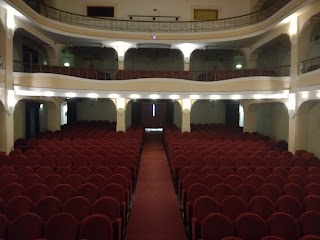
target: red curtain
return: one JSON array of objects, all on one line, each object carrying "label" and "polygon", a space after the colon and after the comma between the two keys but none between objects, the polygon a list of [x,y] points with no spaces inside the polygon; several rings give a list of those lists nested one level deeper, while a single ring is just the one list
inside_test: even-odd
[{"label": "red curtain", "polygon": [[[163,128],[166,123],[166,103],[146,103],[142,103],[141,116],[142,126],[145,128]],[[155,112],[154,110],[155,115],[153,117],[153,104],[155,105]]]}]

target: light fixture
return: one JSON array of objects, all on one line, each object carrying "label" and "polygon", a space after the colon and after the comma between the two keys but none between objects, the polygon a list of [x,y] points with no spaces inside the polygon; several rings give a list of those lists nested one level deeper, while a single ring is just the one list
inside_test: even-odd
[{"label": "light fixture", "polygon": [[176,17],[176,21],[180,20],[179,19],[179,17]]},{"label": "light fixture", "polygon": [[212,100],[216,100],[221,99],[221,96],[219,95],[211,95],[210,98]]},{"label": "light fixture", "polygon": [[295,93],[289,93],[287,104],[286,104],[289,111],[295,111],[296,107],[296,98]]},{"label": "light fixture", "polygon": [[70,63],[69,62],[65,62],[64,65],[65,67],[69,67],[70,65]]},{"label": "light fixture", "polygon": [[242,97],[240,95],[236,94],[235,95],[231,95],[231,99],[236,100],[238,100]]},{"label": "light fixture", "polygon": [[262,99],[262,95],[260,94],[256,94],[253,96],[255,100],[256,98],[257,100]]},{"label": "light fixture", "polygon": [[150,98],[156,100],[154,99],[158,99],[161,97],[157,94],[152,94],[149,96]]},{"label": "light fixture", "polygon": [[130,20],[134,19],[132,18],[134,17],[130,16]]},{"label": "light fixture", "polygon": [[119,98],[119,94],[111,93],[113,94],[109,94],[109,97],[112,98]]},{"label": "light fixture", "polygon": [[15,16],[12,10],[10,9],[8,9],[7,12],[7,29],[11,30],[9,31],[14,31],[15,27],[16,27],[15,20]]},{"label": "light fixture", "polygon": [[136,99],[140,98],[140,95],[138,94],[131,94],[129,97],[132,99]]},{"label": "light fixture", "polygon": [[237,65],[236,63],[236,69],[241,69],[242,68],[242,64],[238,63]]},{"label": "light fixture", "polygon": [[157,18],[153,17],[153,21],[154,20]]},{"label": "light fixture", "polygon": [[43,109],[44,106],[42,102],[39,106],[40,109]]},{"label": "light fixture", "polygon": [[154,34],[152,37],[153,40],[156,40],[156,36]]},{"label": "light fixture", "polygon": [[77,94],[73,92],[67,92],[65,95],[66,97],[71,98],[76,97]]},{"label": "light fixture", "polygon": [[318,98],[320,98],[320,92],[318,92],[317,95]]},{"label": "light fixture", "polygon": [[194,99],[195,100],[200,98],[200,96],[195,94],[191,94],[193,95],[190,95],[190,99]]},{"label": "light fixture", "polygon": [[86,95],[90,98],[97,98],[98,96],[98,94],[96,93],[89,93]]},{"label": "light fixture", "polygon": [[298,17],[293,16],[295,17],[292,17],[290,22],[289,31],[290,36],[292,36],[296,34],[297,34],[298,27],[297,18]]},{"label": "light fixture", "polygon": [[54,92],[50,91],[45,91],[44,94],[44,96],[49,97],[50,97],[54,96]]},{"label": "light fixture", "polygon": [[174,95],[170,95],[169,98],[173,100],[179,99],[180,96],[176,94],[172,94]]}]

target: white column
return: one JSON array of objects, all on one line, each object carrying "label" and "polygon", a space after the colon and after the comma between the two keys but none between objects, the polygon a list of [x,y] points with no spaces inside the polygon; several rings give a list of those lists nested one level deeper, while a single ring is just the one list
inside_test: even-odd
[{"label": "white column", "polygon": [[118,70],[124,70],[124,59],[126,51],[133,45],[125,42],[118,41],[120,42],[115,42],[111,47],[115,49],[118,55]]},{"label": "white column", "polygon": [[181,107],[182,105],[182,119],[181,132],[190,132],[191,130],[190,121],[191,123],[190,117],[191,119],[191,109],[192,103],[190,99],[183,99],[182,102]]},{"label": "white column", "polygon": [[60,52],[67,46],[64,44],[56,44],[55,43],[54,48],[50,47],[46,48],[46,50],[48,57],[48,65],[59,66],[59,58]]},{"label": "white column", "polygon": [[251,133],[256,131],[256,108],[255,104],[253,104],[249,103],[245,102],[240,103],[242,104],[244,111],[244,121],[243,132],[247,132]]},{"label": "white column", "polygon": [[117,121],[116,130],[117,132],[120,131],[126,132],[126,105],[129,100],[127,100],[123,98],[117,98],[114,102],[116,103],[117,117]]},{"label": "white column", "polygon": [[64,100],[62,99],[57,99],[57,100],[50,102],[46,104],[48,107],[48,130],[54,131],[61,130],[61,105]]},{"label": "white column", "polygon": [[259,50],[253,50],[253,51],[249,48],[243,48],[239,50],[244,54],[246,62],[245,67],[247,69],[252,69],[257,67],[257,59],[259,55],[262,52]]}]

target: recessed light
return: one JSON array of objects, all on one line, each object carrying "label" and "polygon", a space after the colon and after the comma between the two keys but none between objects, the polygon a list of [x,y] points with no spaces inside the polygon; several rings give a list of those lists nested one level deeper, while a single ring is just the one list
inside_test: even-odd
[{"label": "recessed light", "polygon": [[141,97],[140,96],[139,94],[131,94],[129,97],[133,99],[137,99]]},{"label": "recessed light", "polygon": [[190,99],[194,99],[195,100],[200,98],[200,96],[195,94],[191,94],[193,95],[190,95]]},{"label": "recessed light", "polygon": [[119,98],[119,94],[112,93],[114,94],[110,94],[109,97],[112,98]]},{"label": "recessed light", "polygon": [[170,95],[169,98],[175,100],[180,98],[180,96],[176,94],[172,94],[174,95]]},{"label": "recessed light", "polygon": [[230,97],[234,100],[238,100],[242,97],[240,95],[236,94],[234,95],[233,95]]},{"label": "recessed light", "polygon": [[157,94],[151,94],[149,97],[152,99],[158,99],[161,97]]},{"label": "recessed light", "polygon": [[221,99],[221,96],[219,95],[212,95],[211,94],[210,99],[213,100]]},{"label": "recessed light", "polygon": [[86,95],[90,98],[97,98],[98,96],[98,94],[96,93],[89,93]]},{"label": "recessed light", "polygon": [[69,92],[65,94],[67,96],[65,97],[71,98],[76,97],[77,94],[73,92]]}]

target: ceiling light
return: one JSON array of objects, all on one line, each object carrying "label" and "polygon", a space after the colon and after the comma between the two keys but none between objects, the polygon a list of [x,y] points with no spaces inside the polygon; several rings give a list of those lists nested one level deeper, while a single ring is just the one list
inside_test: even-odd
[{"label": "ceiling light", "polygon": [[96,93],[89,93],[86,95],[90,98],[97,98],[98,96],[98,94]]},{"label": "ceiling light", "polygon": [[73,92],[69,92],[65,94],[66,97],[71,98],[76,97],[77,94]]},{"label": "ceiling light", "polygon": [[152,99],[158,99],[161,97],[157,94],[151,94],[149,97]]},{"label": "ceiling light", "polygon": [[242,97],[240,95],[236,94],[234,95],[233,95],[230,97],[234,100],[238,100]]},{"label": "ceiling light", "polygon": [[170,95],[169,98],[175,100],[180,98],[180,96],[176,94],[172,94],[174,95]]},{"label": "ceiling light", "polygon": [[54,96],[54,92],[50,91],[45,91],[44,94],[44,96],[49,97],[50,97]]},{"label": "ceiling light", "polygon": [[253,96],[255,100],[256,98],[257,100],[262,99],[262,95],[260,94],[256,94]]},{"label": "ceiling light", "polygon": [[141,97],[140,96],[139,94],[131,94],[129,97],[133,99],[137,99]]},{"label": "ceiling light", "polygon": [[112,98],[119,98],[119,94],[112,93],[114,94],[109,94],[109,97]]},{"label": "ceiling light", "polygon": [[221,96],[219,95],[212,95],[211,94],[210,99],[213,100],[221,99]]},{"label": "ceiling light", "polygon": [[69,67],[70,65],[70,63],[69,62],[65,62],[64,65],[65,67]]},{"label": "ceiling light", "polygon": [[191,95],[190,94],[190,99],[194,99],[195,100],[200,98],[200,96],[195,94]]}]

